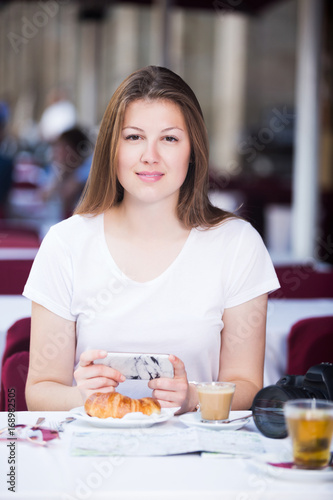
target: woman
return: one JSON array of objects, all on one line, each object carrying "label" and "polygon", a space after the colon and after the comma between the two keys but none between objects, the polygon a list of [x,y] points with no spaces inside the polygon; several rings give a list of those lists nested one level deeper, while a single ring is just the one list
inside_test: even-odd
[{"label": "woman", "polygon": [[[250,224],[211,205],[207,198],[208,175],[208,142],[201,109],[193,92],[183,80],[168,69],[150,66],[131,74],[115,92],[104,115],[97,141],[90,175],[85,191],[74,216],[54,226],[44,239],[23,294],[33,300],[30,363],[26,392],[29,410],[64,410],[81,405],[90,394],[97,391],[118,391],[133,398],[151,394],[159,400],[162,407],[180,407],[180,413],[195,409],[199,401],[193,381],[219,380],[236,382],[233,410],[249,408],[256,393],[262,387],[267,299],[268,292],[279,286],[271,261],[260,237]],[[167,353],[174,367],[174,379],[160,378],[147,382],[126,380],[117,370],[92,362],[106,356],[106,352],[132,352]]]}]

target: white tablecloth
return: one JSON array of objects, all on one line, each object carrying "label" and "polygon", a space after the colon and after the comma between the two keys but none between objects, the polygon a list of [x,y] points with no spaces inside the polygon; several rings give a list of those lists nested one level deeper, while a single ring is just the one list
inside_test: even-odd
[{"label": "white tablecloth", "polygon": [[[94,431],[98,430],[84,423],[76,421],[66,426],[60,440],[50,442],[46,448],[23,442],[17,442],[14,449],[16,462],[15,477],[16,493],[9,491],[7,481],[9,449],[4,442],[0,442],[0,499],[5,500],[11,499],[48,500],[54,499],[65,500],[83,499],[96,500],[102,499],[115,500],[242,500],[331,500],[333,481],[304,482],[284,479],[280,468],[274,477],[264,473],[255,466],[252,458],[205,458],[197,454],[188,454],[160,457],[75,457],[70,455],[71,433],[81,431]],[[58,421],[68,414],[61,412],[18,412],[16,423],[34,424],[38,416],[45,416],[47,420]],[[289,439],[275,440],[262,437],[265,450],[281,454],[290,449]],[[170,430],[187,428],[174,416],[171,421],[160,424],[154,427],[169,426]],[[7,426],[7,414],[3,412],[0,416],[0,428]],[[252,422],[238,432],[248,431],[258,432]],[[122,432],[132,432],[129,428]],[[215,433],[228,431],[210,431]]]}]

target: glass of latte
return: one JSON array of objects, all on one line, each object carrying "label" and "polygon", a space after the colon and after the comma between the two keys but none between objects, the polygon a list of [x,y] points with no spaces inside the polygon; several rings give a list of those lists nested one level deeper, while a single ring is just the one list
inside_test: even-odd
[{"label": "glass of latte", "polygon": [[333,401],[310,399],[298,399],[287,401],[284,406],[284,414],[286,421],[288,432],[291,439],[294,463],[297,467],[305,469],[321,469],[328,465],[330,458],[330,449],[333,433]]},{"label": "glass of latte", "polygon": [[219,423],[228,420],[236,384],[227,382],[204,382],[196,384],[198,392],[200,410],[201,414],[201,418],[203,422],[212,423]]}]

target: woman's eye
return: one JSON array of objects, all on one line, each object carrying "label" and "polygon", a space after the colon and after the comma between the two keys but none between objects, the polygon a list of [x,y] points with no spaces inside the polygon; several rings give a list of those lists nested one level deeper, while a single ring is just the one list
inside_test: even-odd
[{"label": "woman's eye", "polygon": [[164,139],[168,142],[178,142],[178,139],[172,136],[166,136]]},{"label": "woman's eye", "polygon": [[126,136],[127,137],[124,139],[129,140],[135,141],[140,139],[140,136],[138,135],[133,134]]}]

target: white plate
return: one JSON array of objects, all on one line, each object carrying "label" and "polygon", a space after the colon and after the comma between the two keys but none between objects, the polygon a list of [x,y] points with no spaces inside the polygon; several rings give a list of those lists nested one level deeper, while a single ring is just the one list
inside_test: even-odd
[{"label": "white plate", "polygon": [[155,424],[167,421],[180,409],[178,408],[162,408],[160,414],[145,415],[140,412],[130,413],[121,418],[114,418],[110,417],[105,419],[96,417],[92,417],[86,414],[84,407],[79,407],[71,410],[71,414],[75,415],[76,419],[97,427],[110,428],[137,428],[150,427]]},{"label": "white plate", "polygon": [[[188,426],[200,427],[202,428],[216,430],[235,430],[239,429],[245,425],[249,422],[251,417],[247,419],[228,423],[206,423],[201,421],[201,415],[200,411],[196,412],[192,412],[184,414],[178,417],[181,422]],[[246,411],[231,411],[229,417],[230,420],[237,418],[241,418],[246,416],[252,412]]]},{"label": "white plate", "polygon": [[285,468],[278,465],[277,464],[288,462],[290,461],[290,457],[284,458],[276,454],[259,456],[253,459],[252,463],[263,472],[277,479],[297,481],[303,482],[332,481],[333,479],[333,468],[332,466],[319,470],[308,470],[296,468]]}]

